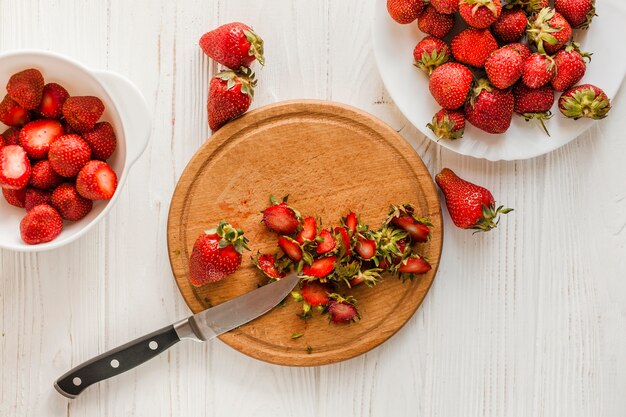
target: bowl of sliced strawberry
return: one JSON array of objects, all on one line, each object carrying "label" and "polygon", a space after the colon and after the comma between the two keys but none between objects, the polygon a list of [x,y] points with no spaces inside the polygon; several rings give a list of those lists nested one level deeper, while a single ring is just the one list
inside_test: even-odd
[{"label": "bowl of sliced strawberry", "polygon": [[0,199],[0,247],[20,251],[41,251],[60,247],[77,239],[98,223],[114,205],[131,167],[147,146],[151,126],[150,113],[143,97],[137,88],[124,77],[110,72],[92,70],[69,58],[45,51],[17,51],[0,54],[0,84],[7,86],[0,96],[0,122],[3,126],[0,137],[0,185],[2,192]]}]

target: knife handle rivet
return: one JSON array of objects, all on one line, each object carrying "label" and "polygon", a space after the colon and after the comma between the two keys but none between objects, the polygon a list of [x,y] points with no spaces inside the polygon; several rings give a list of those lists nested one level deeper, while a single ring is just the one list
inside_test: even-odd
[{"label": "knife handle rivet", "polygon": [[120,363],[119,362],[117,359],[112,359],[114,360],[111,360],[110,364],[112,368],[118,368]]},{"label": "knife handle rivet", "polygon": [[156,350],[158,347],[158,343],[155,341],[150,341],[148,347],[152,350]]},{"label": "knife handle rivet", "polygon": [[80,386],[82,382],[82,381],[79,377],[75,377],[74,379],[73,377],[72,383],[76,386]]}]

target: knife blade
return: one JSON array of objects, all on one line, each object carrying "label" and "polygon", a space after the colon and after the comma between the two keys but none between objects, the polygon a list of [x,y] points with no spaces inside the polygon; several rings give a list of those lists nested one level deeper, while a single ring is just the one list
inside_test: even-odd
[{"label": "knife blade", "polygon": [[299,280],[298,275],[294,272],[279,280],[194,315],[106,352],[72,369],[57,380],[54,384],[55,389],[62,395],[68,398],[74,398],[92,385],[127,371],[155,357],[180,341],[185,339],[200,342],[208,341],[253,320],[269,311],[283,300],[292,290]]}]

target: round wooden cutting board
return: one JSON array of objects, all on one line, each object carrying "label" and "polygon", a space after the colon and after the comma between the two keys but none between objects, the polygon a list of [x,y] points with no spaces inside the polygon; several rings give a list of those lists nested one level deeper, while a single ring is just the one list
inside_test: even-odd
[{"label": "round wooden cutting board", "polygon": [[[423,300],[435,277],[442,248],[442,223],[439,199],[430,174],[411,146],[395,131],[371,115],[341,104],[319,101],[290,101],[267,106],[251,112],[223,127],[204,144],[187,166],[174,192],[168,218],[168,249],[173,272],[181,293],[192,311],[196,313],[257,288],[264,281],[263,274],[251,263],[250,256],[258,251],[275,253],[277,236],[267,231],[261,221],[261,211],[269,205],[268,197],[289,195],[289,203],[304,215],[320,215],[326,225],[335,225],[351,209],[360,214],[362,220],[374,228],[380,227],[390,204],[414,203],[420,216],[429,217],[434,225],[431,241],[417,249],[432,262],[433,268],[429,273],[404,283],[390,275],[373,289],[362,285],[353,289],[363,319],[350,325],[334,325],[318,314],[306,321],[297,317],[302,305],[289,297],[285,303],[263,316],[220,337],[222,341],[245,354],[265,361],[283,365],[314,366],[345,360],[366,352],[388,339],[408,321]],[[206,229],[214,227],[222,218],[242,228],[250,240],[251,253],[245,254],[240,270],[218,283],[196,289],[190,285],[188,274],[188,260],[196,238]],[[292,339],[293,333],[303,333],[302,338]]]}]

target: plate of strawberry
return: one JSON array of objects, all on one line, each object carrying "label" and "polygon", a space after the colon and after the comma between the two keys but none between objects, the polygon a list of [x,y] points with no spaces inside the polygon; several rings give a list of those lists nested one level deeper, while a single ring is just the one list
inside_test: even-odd
[{"label": "plate of strawberry", "polygon": [[386,88],[398,107],[410,122],[438,144],[464,155],[491,160],[518,160],[531,158],[548,153],[572,141],[597,121],[610,115],[611,99],[619,90],[626,72],[626,60],[614,52],[620,48],[619,42],[626,38],[626,9],[614,0],[589,0],[434,0],[377,0],[373,27],[373,42],[377,63]]}]

